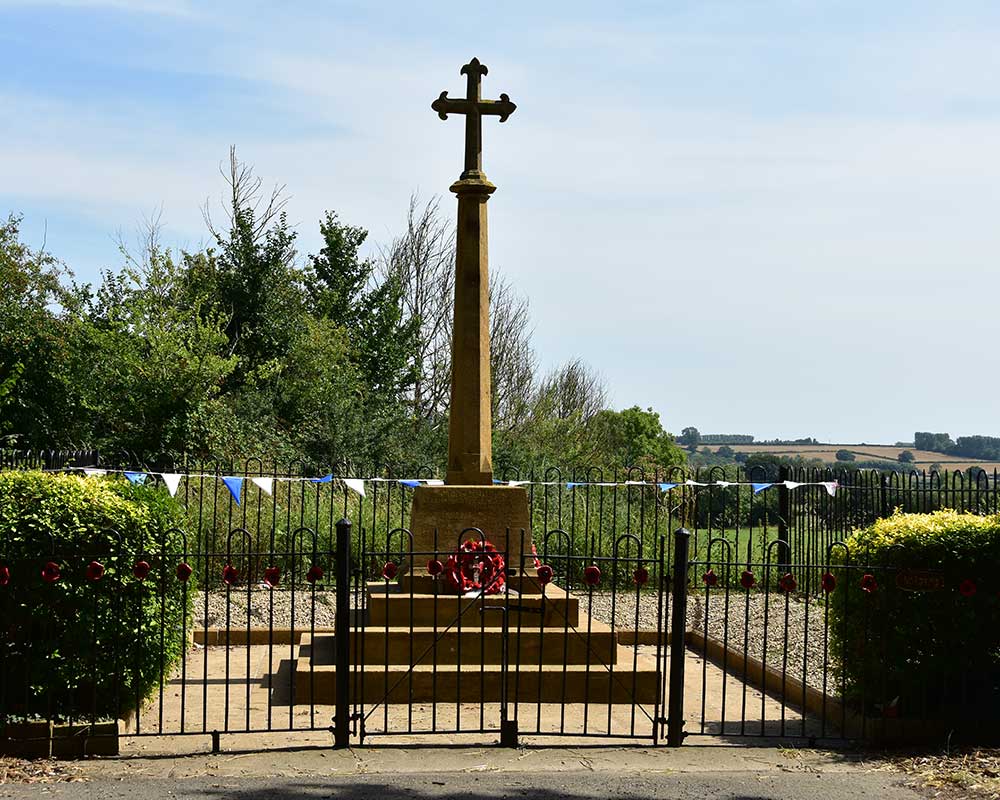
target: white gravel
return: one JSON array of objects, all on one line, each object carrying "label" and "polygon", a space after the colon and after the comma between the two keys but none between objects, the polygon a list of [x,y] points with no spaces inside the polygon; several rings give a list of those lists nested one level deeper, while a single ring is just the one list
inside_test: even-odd
[{"label": "white gravel", "polygon": [[[273,627],[278,628],[287,628],[291,626],[292,592],[285,589],[255,588],[251,593],[249,605],[246,589],[229,592],[229,628],[234,629],[245,629],[247,625],[247,611],[249,606],[251,628],[268,628],[272,618],[271,613],[273,608]],[[196,628],[225,628],[227,624],[227,601],[226,592],[213,591],[208,593],[208,607],[206,616],[205,595],[199,591],[194,599],[194,623]],[[316,591],[315,596],[315,627],[332,627],[334,623],[335,593],[331,591]],[[309,628],[313,619],[312,593],[308,591],[296,591],[294,601],[296,628]]]},{"label": "white gravel", "polygon": [[[766,594],[755,592],[749,593],[749,615],[747,611],[747,595],[741,591],[730,591],[727,610],[725,592],[715,591],[708,598],[707,626],[710,637],[721,642],[725,640],[730,649],[743,652],[777,670],[786,670],[787,674],[820,689],[824,688],[825,623],[823,606],[794,596],[789,597],[787,604],[788,618],[785,622],[786,603],[785,595],[777,593]],[[614,627],[620,630],[636,629],[636,594],[627,592],[618,595],[614,604]],[[638,626],[639,630],[657,630],[658,596],[644,593],[640,596]],[[692,630],[703,631],[706,626],[706,597],[700,593],[693,593],[688,597],[687,624]],[[592,615],[608,624],[612,622],[611,594],[594,592],[591,610]],[[826,689],[828,693],[835,694],[838,687],[833,675],[828,675]],[[669,628],[669,606],[664,606],[662,628]],[[588,601],[583,597],[581,610],[586,611]],[[831,667],[834,661],[831,653],[827,666]],[[767,624],[765,649],[765,619]]]}]

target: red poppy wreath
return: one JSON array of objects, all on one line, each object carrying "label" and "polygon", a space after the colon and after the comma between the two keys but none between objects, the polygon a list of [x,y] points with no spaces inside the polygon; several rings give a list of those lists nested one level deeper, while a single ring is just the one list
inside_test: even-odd
[{"label": "red poppy wreath", "polygon": [[503,591],[505,583],[505,561],[503,555],[498,552],[493,544],[487,541],[467,540],[461,544],[456,552],[450,556],[444,566],[443,575],[449,586],[456,591],[463,593],[479,591],[486,595],[497,594]]}]

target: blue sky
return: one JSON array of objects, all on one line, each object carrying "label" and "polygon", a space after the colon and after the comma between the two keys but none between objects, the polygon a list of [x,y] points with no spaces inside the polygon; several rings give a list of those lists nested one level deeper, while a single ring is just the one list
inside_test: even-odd
[{"label": "blue sky", "polygon": [[27,241],[46,245],[85,280],[120,264],[114,237],[161,208],[168,245],[192,248],[206,240],[200,206],[221,194],[218,167],[231,143],[268,183],[286,183],[303,253],[316,246],[318,218],[329,208],[385,243],[401,229],[410,192],[444,193],[461,168],[462,122],[440,121],[428,106],[441,90],[461,94],[460,66],[475,54],[489,66],[485,96],[508,92],[519,108],[507,124],[486,121],[484,167],[499,189],[490,202],[491,259],[531,300],[538,353],[547,366],[581,355],[606,377],[616,406],[638,404],[659,410],[667,428],[868,442],[906,440],[915,429],[1000,434],[992,409],[1000,384],[994,345],[1000,335],[1000,223],[1000,7],[994,2],[806,2],[758,0],[651,3],[202,3],[173,0],[0,1],[0,210],[24,213]]}]

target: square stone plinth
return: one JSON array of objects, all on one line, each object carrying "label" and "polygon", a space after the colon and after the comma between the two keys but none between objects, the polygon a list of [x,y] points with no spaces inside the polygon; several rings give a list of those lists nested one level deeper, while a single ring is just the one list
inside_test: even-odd
[{"label": "square stone plinth", "polygon": [[[506,551],[509,565],[517,569],[521,567],[522,541],[525,554],[531,554],[530,510],[527,491],[522,487],[498,486],[450,486],[420,486],[414,490],[410,525],[415,553],[452,553],[457,549],[460,535],[468,528],[478,528],[499,551]],[[475,533],[468,533],[465,538],[476,538]]]}]

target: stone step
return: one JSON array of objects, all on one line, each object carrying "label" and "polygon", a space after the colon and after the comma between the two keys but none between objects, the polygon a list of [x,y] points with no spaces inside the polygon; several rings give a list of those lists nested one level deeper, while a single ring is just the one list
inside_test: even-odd
[{"label": "stone step", "polygon": [[[351,660],[356,660],[358,641],[364,641],[363,659],[367,668],[373,669],[393,665],[417,663],[424,665],[455,665],[459,663],[465,668],[499,664],[504,658],[504,633],[500,628],[463,628],[460,633],[457,628],[389,628],[368,627],[351,632]],[[593,621],[589,637],[586,630],[556,628],[541,630],[537,628],[510,631],[507,638],[507,662],[511,664],[537,665],[554,664],[613,664],[617,655],[614,634],[608,626]],[[307,632],[301,639],[300,658],[311,659],[316,666],[333,664],[335,637],[330,633],[317,633],[313,639]]]},{"label": "stone step", "polygon": [[[652,704],[657,700],[663,674],[658,674],[654,658],[638,656],[633,670],[634,649],[618,645],[617,661],[620,665],[530,665],[511,666],[507,671],[507,700],[521,702],[627,704],[637,703]],[[455,666],[419,665],[411,669],[405,664],[381,666],[352,671],[351,692],[352,701],[366,704],[455,703],[500,702],[502,693],[501,665],[486,664],[460,670]],[[307,654],[297,660],[294,704],[331,704],[335,702],[335,667],[327,664],[313,665]]]},{"label": "stone step", "polygon": [[368,584],[368,627],[433,627],[444,628],[453,624],[457,627],[460,616],[462,629],[499,628],[503,626],[503,608],[508,608],[508,624],[511,629],[524,628],[576,628],[579,621],[579,600],[561,589],[550,585],[544,595],[521,595],[511,592],[483,597],[461,596],[449,594],[427,595],[399,591],[398,584]]},{"label": "stone step", "polygon": [[[412,591],[415,594],[456,594],[455,590],[440,576],[436,578],[427,574],[421,574],[424,569],[424,565],[417,564],[417,574],[413,575],[408,573],[399,577],[397,582],[401,593],[408,594]],[[535,578],[531,576],[520,576],[512,575],[506,578],[511,590],[520,594],[541,595],[541,587]]]}]

